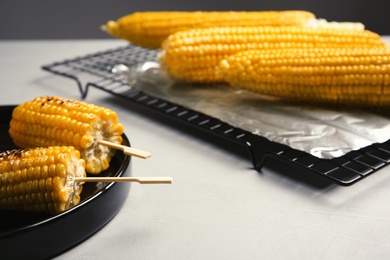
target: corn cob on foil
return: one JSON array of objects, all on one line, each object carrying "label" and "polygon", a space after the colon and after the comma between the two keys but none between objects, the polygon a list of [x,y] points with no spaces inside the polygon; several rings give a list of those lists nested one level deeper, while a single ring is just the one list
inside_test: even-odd
[{"label": "corn cob on foil", "polygon": [[[170,80],[162,90],[160,84],[155,84],[163,93],[153,91],[153,95],[160,97],[215,117],[238,127],[301,150],[322,158],[332,158],[373,143],[386,141],[389,137],[388,132],[389,127],[388,119],[374,114],[354,110],[354,105],[369,107],[385,104],[386,95],[378,99],[381,92],[386,93],[385,88],[379,90],[380,84],[368,90],[365,99],[358,101],[353,93],[353,88],[349,86],[339,92],[346,92],[341,95],[335,95],[332,100],[332,106],[336,111],[327,111],[328,106],[317,106],[320,101],[316,99],[310,99],[309,108],[296,103],[284,103],[274,102],[278,97],[260,94],[250,91],[246,91],[241,82],[232,88],[226,85],[227,80],[220,71],[220,61],[238,52],[253,49],[255,36],[235,35],[228,33],[230,29],[223,29],[225,34],[219,32],[214,29],[222,27],[206,28],[198,27],[194,29],[187,29],[172,33],[163,43],[159,57],[164,72],[169,72],[174,84]],[[260,33],[261,36],[270,33],[269,40],[263,40],[264,51],[271,47],[275,50],[287,47],[293,49],[317,48],[376,49],[389,47],[378,34],[364,29],[364,24],[358,23],[328,22],[324,20],[310,17],[305,25],[283,26],[259,26],[273,28],[266,33]],[[284,42],[279,29],[287,27],[300,27],[302,31],[307,30],[318,33],[311,36],[301,32],[297,33],[291,32],[285,35]],[[210,34],[199,37],[192,33],[199,30],[209,30]],[[311,95],[301,91],[296,97],[306,97]],[[252,27],[247,25],[243,26],[229,24],[223,27]],[[364,95],[364,87],[359,87],[360,95]],[[240,78],[248,77],[243,69]],[[176,35],[186,35],[175,40]],[[355,63],[352,67],[363,67]],[[333,106],[336,101],[341,106]],[[280,47],[274,44],[281,41]],[[365,77],[362,73],[356,77]],[[343,109],[342,114],[336,109]],[[332,31],[333,35],[324,33]],[[341,99],[349,96],[349,100]],[[169,49],[174,50],[168,55]],[[206,84],[191,84],[193,83],[208,83]],[[131,76],[129,82],[135,78]],[[351,104],[353,111],[349,110]],[[369,68],[368,75],[372,72]],[[321,88],[317,85],[314,89]],[[162,25],[164,29],[168,25]]]},{"label": "corn cob on foil", "polygon": [[80,158],[80,152],[71,146],[66,147],[35,148],[22,150],[11,150],[0,153],[0,210],[18,210],[56,214],[60,213],[76,205],[80,202],[80,194],[82,190],[82,183],[73,181],[77,177],[86,177],[85,166],[84,160]]},{"label": "corn cob on foil", "polygon": [[81,154],[81,158],[85,160],[87,173],[97,174],[108,168],[111,159],[115,152],[115,150],[98,143],[99,140],[106,140],[114,143],[121,144],[124,128],[119,122],[117,114],[110,109],[83,102],[62,98],[55,96],[42,96],[21,104],[14,109],[10,124],[9,133],[13,141],[18,147],[23,148],[57,146],[74,146]]},{"label": "corn cob on foil", "polygon": [[312,48],[300,48],[302,49],[252,50],[238,53],[221,61],[219,68],[220,75],[232,86],[245,89],[262,94],[296,102],[335,104],[342,104],[349,106],[386,107],[390,106],[390,49],[384,48],[322,48],[318,49]]},{"label": "corn cob on foil", "polygon": [[173,79],[180,81],[194,83],[213,83],[224,82],[224,79],[217,72],[218,65],[221,60],[236,53],[248,50],[292,49],[323,48],[387,48],[388,46],[376,33],[366,30],[337,29],[324,27],[316,28],[306,28],[294,26],[262,26],[260,27],[226,27],[204,28],[178,32],[169,36],[163,45],[163,47],[159,54],[159,61]]},{"label": "corn cob on foil", "polygon": [[[134,44],[147,48],[160,48],[163,41],[171,34],[180,31],[197,28],[217,27],[226,26],[265,26],[296,25],[300,26],[309,25],[313,25],[318,26],[319,24],[315,22],[315,15],[311,12],[300,10],[288,10],[284,11],[254,11],[250,12],[242,11],[206,11],[186,12],[174,11],[152,12],[137,12],[126,15],[115,21],[109,21],[103,26],[103,30],[112,36],[126,40]],[[321,22],[320,27],[326,23]]]}]

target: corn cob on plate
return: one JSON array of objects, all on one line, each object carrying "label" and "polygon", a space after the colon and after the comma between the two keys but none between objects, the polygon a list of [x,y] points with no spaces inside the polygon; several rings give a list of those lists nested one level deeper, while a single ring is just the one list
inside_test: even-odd
[{"label": "corn cob on plate", "polygon": [[116,150],[104,145],[100,144],[98,140],[104,140],[118,144],[122,144],[122,136],[124,129],[120,123],[117,114],[110,109],[83,102],[52,96],[42,96],[21,104],[14,109],[9,132],[15,144],[19,147],[23,148],[57,146],[68,145],[74,146],[80,151],[81,157],[86,163],[86,172],[93,174],[97,174],[108,168],[111,159]]},{"label": "corn cob on plate", "polygon": [[[50,258],[72,247],[86,239],[110,221],[121,208],[130,190],[130,183],[114,183],[85,183],[80,194],[80,200],[78,204],[63,212],[54,215],[46,213],[18,211],[1,210],[0,219],[0,246],[2,253],[2,258],[7,259],[23,258],[38,259]],[[99,176],[115,177],[119,177],[131,175],[129,167],[131,157],[122,153],[116,153],[111,160],[109,168],[99,174]],[[16,148],[11,138],[8,133],[9,123],[15,106],[4,106],[0,108],[0,147],[2,151]],[[123,144],[129,146],[130,144],[126,136],[122,134]],[[23,245],[23,250],[18,249],[18,245]]]},{"label": "corn cob on plate", "polygon": [[82,183],[76,182],[74,178],[86,177],[84,160],[80,159],[80,152],[72,146],[53,146],[46,148],[41,148],[19,149],[5,151],[0,154],[0,209],[5,210],[19,210],[57,214],[62,212],[78,204],[80,200],[80,196],[82,189]]}]

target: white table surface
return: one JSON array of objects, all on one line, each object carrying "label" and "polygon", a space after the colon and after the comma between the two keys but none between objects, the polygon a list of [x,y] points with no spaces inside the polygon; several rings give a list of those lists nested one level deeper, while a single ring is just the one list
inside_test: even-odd
[{"label": "white table surface", "polygon": [[[254,170],[248,157],[240,155],[185,128],[178,127],[159,119],[157,114],[144,111],[100,90],[91,88],[85,101],[109,107],[117,111],[126,133],[134,147],[152,152],[152,157],[146,160],[134,158],[132,164],[132,175],[137,176],[171,176],[175,179],[173,185],[148,185],[132,184],[129,195],[122,209],[106,226],[84,242],[61,255],[57,259],[359,259],[390,259],[390,167],[384,168],[360,182],[350,187],[331,186],[320,188],[289,178],[268,167],[260,173]],[[0,105],[17,104],[41,95],[55,95],[80,100],[77,85],[73,80],[54,75],[42,70],[41,66],[65,59],[126,45],[122,40],[70,40],[66,41],[0,41]],[[285,168],[284,172],[289,175],[293,169]]]}]

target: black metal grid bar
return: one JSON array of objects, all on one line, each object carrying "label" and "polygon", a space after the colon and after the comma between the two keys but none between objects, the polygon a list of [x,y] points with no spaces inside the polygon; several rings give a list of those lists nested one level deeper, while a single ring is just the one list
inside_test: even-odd
[{"label": "black metal grid bar", "polygon": [[100,52],[43,66],[42,69],[58,75],[73,79],[77,82],[82,98],[86,97],[89,87],[94,87],[114,95],[149,108],[158,113],[162,113],[191,126],[225,138],[229,141],[237,142],[247,147],[255,170],[260,171],[269,157],[298,168],[302,171],[319,175],[330,181],[343,186],[349,186],[372,174],[390,163],[390,140],[383,143],[376,143],[356,151],[351,152],[335,159],[321,159],[304,152],[269,140],[265,138],[233,126],[207,115],[155,97],[133,88],[118,75],[111,72],[112,67],[118,64],[132,65],[142,62],[155,60],[156,51],[147,49],[132,45],[128,45],[123,47]]}]

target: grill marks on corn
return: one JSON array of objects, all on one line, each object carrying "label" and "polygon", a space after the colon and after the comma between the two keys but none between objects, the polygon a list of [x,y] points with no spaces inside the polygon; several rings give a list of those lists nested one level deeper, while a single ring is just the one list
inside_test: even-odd
[{"label": "grill marks on corn", "polygon": [[217,68],[220,61],[225,58],[238,52],[254,49],[263,50],[267,49],[316,48],[383,48],[387,45],[381,40],[379,35],[370,31],[364,30],[353,30],[338,28],[313,28],[294,26],[261,26],[259,27],[227,27],[205,28],[191,30],[178,32],[169,36],[162,46],[162,50],[159,54],[159,60],[166,68],[170,76],[175,79],[188,82],[201,83],[215,83],[224,81],[217,72]]},{"label": "grill marks on corn", "polygon": [[3,161],[7,160],[20,158],[22,157],[24,152],[28,151],[29,149],[17,149],[13,150],[10,150],[4,151],[0,153],[0,162]]},{"label": "grill marks on corn", "polygon": [[98,124],[96,116],[88,111],[77,111],[80,106],[71,101],[63,102],[50,97],[44,100],[39,99],[16,108],[13,114],[14,120],[10,123],[15,124],[15,129],[20,129],[20,131],[16,131],[15,134],[26,135],[26,140],[28,140],[26,144],[20,144],[20,146],[25,147],[60,145],[70,144],[84,149],[90,146],[91,142],[89,133],[93,130],[93,126]]},{"label": "grill marks on corn", "polygon": [[73,147],[62,147],[39,148],[22,150],[15,150],[3,152],[0,156],[0,208],[8,210],[21,210],[50,213],[54,214],[59,213],[79,203],[82,189],[82,185],[74,181],[74,177],[85,177],[84,160],[80,159],[80,153]]},{"label": "grill marks on corn", "polygon": [[86,162],[86,171],[92,173],[98,173],[108,168],[110,160],[115,151],[97,143],[101,139],[116,143],[122,143],[123,126],[120,124],[116,113],[109,109],[78,101],[51,96],[45,96],[23,103],[14,109],[10,126],[10,134],[15,144],[22,148],[35,147],[42,147],[68,145],[74,146],[81,152],[81,156]]},{"label": "grill marks on corn", "polygon": [[330,48],[306,49],[252,50],[238,53],[227,58],[220,63],[219,73],[230,85],[243,88],[263,94],[275,96],[284,99],[297,101],[342,103],[369,106],[381,106],[390,105],[390,49],[380,48],[340,48],[334,49]]}]

